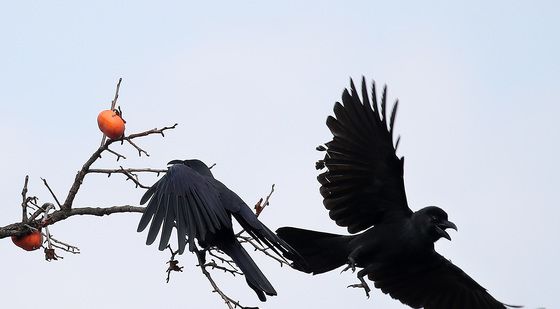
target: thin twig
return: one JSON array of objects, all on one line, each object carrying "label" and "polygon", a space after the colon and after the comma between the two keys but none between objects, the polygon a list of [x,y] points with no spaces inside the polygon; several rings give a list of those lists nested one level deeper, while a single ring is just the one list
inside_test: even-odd
[{"label": "thin twig", "polygon": [[27,197],[27,195],[28,189],[27,189],[29,177],[27,174],[25,177],[24,185],[21,193],[22,197],[22,205],[21,203],[22,209],[22,222],[28,222],[27,207],[28,202]]},{"label": "thin twig", "polygon": [[44,203],[41,207],[37,207],[37,210],[33,213],[29,219],[29,222],[31,222],[37,218],[40,214],[45,212],[46,208],[52,203]]},{"label": "thin twig", "polygon": [[[126,160],[126,157],[125,156],[120,154],[115,151],[112,150],[108,148],[105,150],[113,154],[117,157],[116,159],[117,163],[121,157],[122,158]],[[98,156],[101,157],[101,156],[102,155]]]},{"label": "thin twig", "polygon": [[161,134],[163,138],[164,136],[165,138],[164,131],[175,129],[178,124],[179,123],[176,123],[172,126],[170,126],[164,127],[160,129],[155,128],[150,130],[138,133],[131,134],[123,138],[124,139],[133,139],[153,134]]},{"label": "thin twig", "polygon": [[45,225],[44,227],[45,231],[44,235],[46,236],[47,248],[44,249],[46,259],[47,261],[56,260],[60,257],[57,255],[52,247],[52,243],[50,234],[48,226],[46,226],[47,219],[48,213],[50,210],[55,208],[55,207],[52,203],[48,203],[48,205],[44,211],[44,214],[42,219],[41,222],[42,225]]},{"label": "thin twig", "polygon": [[111,105],[111,109],[112,111],[115,107],[117,102],[117,100],[119,96],[119,91],[122,80],[122,78],[119,78],[116,88],[114,99],[112,101]]},{"label": "thin twig", "polygon": [[61,205],[58,199],[48,184],[46,180],[47,179],[42,178],[41,179],[51,194],[52,196],[55,200],[58,206],[61,207]]},{"label": "thin twig", "polygon": [[137,175],[127,171],[121,166],[119,167],[121,168],[123,175],[124,173],[127,177],[127,181],[129,179],[133,181],[135,183],[136,187],[136,188],[140,187],[144,189],[148,189],[151,187],[143,185],[139,182],[138,177]]},{"label": "thin twig", "polygon": [[[272,195],[274,191],[275,184],[272,184],[270,193],[267,195],[263,205],[263,200],[261,197],[254,207],[256,216],[258,217],[264,208],[270,204],[269,200]],[[245,232],[245,229],[243,229],[234,235],[237,237],[241,235]]]},{"label": "thin twig", "polygon": [[143,172],[152,173],[156,173],[158,177],[161,173],[166,173],[168,169],[163,169],[141,168],[120,168],[118,169],[90,169],[86,172],[91,173],[102,173],[110,175],[114,173],[120,173],[125,174],[126,172],[131,173],[139,173]]},{"label": "thin twig", "polygon": [[51,236],[52,246],[60,249],[73,254],[80,254],[80,250],[78,247],[65,243],[54,238],[51,233]]},{"label": "thin twig", "polygon": [[264,203],[261,204],[262,200],[262,198],[255,206],[255,212],[257,217],[261,214],[262,210],[270,204],[269,200],[273,193],[274,192],[275,184],[272,184],[270,193],[266,196]]},{"label": "thin twig", "polygon": [[253,238],[249,236],[237,235],[237,239],[238,238],[240,243],[247,243],[253,246],[254,250],[262,252],[264,254],[280,263],[280,267],[286,265],[292,267],[290,262],[286,260],[283,256],[278,256],[280,255],[270,253],[270,251],[275,252],[268,247],[264,247],[258,244]]},{"label": "thin twig", "polygon": [[183,267],[178,265],[179,262],[176,260],[175,259],[176,254],[178,254],[179,250],[175,251],[174,252],[169,244],[167,247],[170,250],[171,254],[170,260],[166,263],[169,264],[167,271],[166,270],[167,274],[166,283],[169,283],[170,277],[171,272],[174,271],[178,272],[182,272]]},{"label": "thin twig", "polygon": [[215,260],[212,259],[211,262],[207,262],[204,266],[205,267],[211,267],[211,269],[216,269],[221,270],[228,273],[232,274],[233,276],[238,275],[244,275],[243,273],[239,271],[235,268],[230,268],[223,266],[217,264]]},{"label": "thin twig", "polygon": [[[114,99],[112,101],[111,106],[111,110],[114,110],[117,100],[119,96],[119,92],[121,83],[122,82],[122,78],[119,78],[116,88]],[[101,144],[102,147],[105,143],[106,139],[106,135],[103,133]]]},{"label": "thin twig", "polygon": [[124,174],[127,178],[127,180],[132,180],[135,184],[136,188],[141,187],[139,188],[147,189],[150,187],[140,183],[138,175],[135,173],[145,172],[152,173],[156,173],[158,177],[161,173],[165,173],[168,171],[165,169],[139,168],[123,168],[121,165],[119,169],[89,169],[86,173],[94,173],[107,174],[109,178],[113,173]]},{"label": "thin twig", "polygon": [[205,261],[205,250],[200,251],[196,251],[198,261],[198,265],[196,265],[200,267],[201,271],[206,277],[212,286],[214,292],[218,293],[228,307],[229,309],[233,309],[237,307],[244,309],[258,309],[258,307],[246,307],[242,306],[239,302],[234,300],[228,296],[221,290],[213,279],[209,272],[207,271],[206,267],[209,266]]},{"label": "thin twig", "polygon": [[210,247],[207,251],[209,255],[217,259],[222,263],[226,264],[231,268],[229,269],[233,269],[232,273],[235,275],[235,273],[241,274],[243,273],[240,273],[233,260],[227,259],[213,252],[215,251],[221,253],[223,253],[215,247],[211,248]]},{"label": "thin twig", "polygon": [[127,138],[123,139],[125,140],[135,148],[136,148],[140,157],[141,157],[142,153],[149,157],[149,155],[146,151],[135,144],[131,139]]}]

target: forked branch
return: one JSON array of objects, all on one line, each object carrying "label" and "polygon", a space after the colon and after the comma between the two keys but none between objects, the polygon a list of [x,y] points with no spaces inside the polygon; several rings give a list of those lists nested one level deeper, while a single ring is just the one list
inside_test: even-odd
[{"label": "forked branch", "polygon": [[[117,160],[127,158],[108,147],[114,143],[126,141],[136,149],[140,155],[143,153],[147,155],[147,152],[138,146],[133,140],[155,134],[165,136],[164,131],[175,129],[177,124],[160,128],[156,128],[128,135],[115,140],[109,139],[103,134],[102,143],[91,155],[86,161],[77,173],[73,182],[62,204],[52,190],[45,179],[41,178],[57,204],[59,209],[52,212],[48,213],[50,203],[45,203],[40,208],[37,204],[39,200],[35,197],[28,197],[28,187],[29,177],[26,175],[22,193],[22,220],[19,222],[0,227],[0,239],[15,235],[21,235],[29,232],[34,229],[48,226],[60,221],[76,215],[87,215],[102,216],[116,213],[133,212],[141,213],[145,209],[141,207],[128,205],[108,207],[89,207],[73,208],[73,204],[76,196],[80,189],[86,175],[90,173],[104,173],[110,175],[114,173],[120,173],[124,175],[135,183],[136,187],[147,188],[147,186],[141,184],[138,177],[138,173],[148,172],[160,174],[167,171],[162,169],[143,168],[135,169],[125,168],[121,166],[119,169],[91,169],[92,164],[98,160],[105,151],[116,155]],[[111,109],[115,108],[122,79],[119,80],[117,84],[114,98],[111,104]],[[58,240],[58,243],[72,251],[72,246],[63,243]],[[41,221],[39,216],[43,213],[44,217]],[[29,209],[33,210],[33,213],[29,214]],[[49,242],[49,246],[53,246],[53,242]]]}]

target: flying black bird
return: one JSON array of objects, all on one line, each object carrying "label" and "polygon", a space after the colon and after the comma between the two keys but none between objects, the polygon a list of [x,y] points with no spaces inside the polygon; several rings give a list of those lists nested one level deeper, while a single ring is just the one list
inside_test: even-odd
[{"label": "flying black bird", "polygon": [[413,308],[437,309],[504,308],[508,306],[496,300],[480,285],[459,268],[434,250],[434,243],[441,238],[451,239],[446,229],[457,229],[456,225],[448,220],[448,214],[438,207],[430,206],[414,212],[408,207],[403,180],[403,158],[396,155],[399,139],[393,145],[393,130],[398,101],[396,101],[389,118],[387,114],[387,95],[385,86],[378,106],[374,83],[372,89],[372,103],[369,98],[364,78],[362,84],[361,99],[352,81],[350,91],[345,90],[342,95],[342,104],[336,102],[334,109],[335,117],[329,116],[325,122],[333,135],[332,140],[316,149],[327,152],[324,159],[317,162],[317,169],[327,168],[325,172],[318,176],[323,203],[332,219],[340,226],[347,227],[348,232],[356,235],[338,235],[289,227],[280,228],[276,233],[299,253],[300,257],[286,253],[286,257],[292,260],[295,268],[308,273],[317,274],[326,272],[347,264],[346,269],[362,268],[357,274],[360,283],[351,286],[364,288],[368,297],[370,289],[364,279],[366,275],[379,289]]},{"label": "flying black bird", "polygon": [[275,251],[290,255],[296,253],[285,242],[259,221],[257,217],[241,198],[219,181],[214,178],[208,166],[199,160],[172,160],[166,174],[153,185],[143,196],[140,203],[144,204],[150,200],[138,225],[138,232],[143,231],[151,221],[146,243],[149,245],[153,243],[161,229],[162,231],[158,250],[163,250],[167,247],[173,228],[176,228],[179,252],[183,253],[188,241],[189,251],[198,253],[195,238],[201,247],[206,248],[215,246],[232,258],[235,263],[243,273],[249,286],[256,292],[261,301],[266,301],[266,295],[272,296],[277,294],[274,288],[249,255],[237,240],[233,231],[231,217],[235,218],[246,232],[258,241]]}]

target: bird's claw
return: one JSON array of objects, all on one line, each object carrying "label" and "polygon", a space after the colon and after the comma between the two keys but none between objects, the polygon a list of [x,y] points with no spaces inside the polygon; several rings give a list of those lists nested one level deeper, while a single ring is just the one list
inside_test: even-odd
[{"label": "bird's claw", "polygon": [[348,288],[352,287],[353,288],[363,288],[366,294],[366,296],[369,300],[370,296],[369,292],[371,291],[371,290],[367,284],[363,279],[361,279],[361,283],[353,284],[346,287]]},{"label": "bird's claw", "polygon": [[350,269],[352,270],[352,273],[354,273],[356,269],[356,264],[354,260],[350,258],[347,263],[347,266],[340,272],[342,273]]}]

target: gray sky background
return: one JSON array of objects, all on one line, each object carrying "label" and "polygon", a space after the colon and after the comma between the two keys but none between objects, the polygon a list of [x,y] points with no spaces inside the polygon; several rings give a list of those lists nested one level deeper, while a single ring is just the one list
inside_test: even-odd
[{"label": "gray sky background", "polygon": [[[380,86],[387,82],[391,100],[401,100],[396,130],[402,137],[399,154],[406,156],[405,177],[409,205],[415,210],[428,205],[441,205],[460,228],[451,242],[439,241],[435,247],[503,301],[533,307],[559,308],[558,291],[559,230],[557,197],[560,147],[559,101],[560,7],[554,2],[470,1],[462,4],[431,0],[420,4],[391,1],[335,1],[263,3],[255,1],[190,2],[98,1],[88,4],[68,1],[5,1],[0,4],[0,101],[3,117],[0,126],[3,135],[0,225],[5,225],[21,219],[20,196],[25,174],[30,174],[29,191],[43,202],[53,201],[39,179],[44,176],[61,199],[66,194],[76,172],[99,144],[101,136],[95,120],[98,112],[110,105],[117,77],[123,77],[120,100],[129,133],[179,123],[165,138],[153,136],[137,141],[151,156],[139,158],[128,145],[114,147],[129,159],[117,163],[109,154],[95,164],[97,168],[138,167],[163,168],[171,158],[200,158],[217,165],[213,172],[250,205],[268,193],[271,183],[278,187],[261,219],[272,229],[287,225],[340,233],[346,232],[331,221],[321,203],[314,162],[322,156],[313,149],[331,136],[323,123],[351,77],[375,79]],[[225,307],[195,265],[195,257],[189,254],[179,258],[185,272],[173,274],[170,284],[164,282],[168,253],[144,245],[146,234],[135,233],[139,214],[125,214],[102,218],[74,217],[50,228],[56,238],[81,247],[82,254],[48,264],[40,251],[28,253],[14,246],[8,238],[0,242],[1,307],[41,308],[182,308]],[[401,304],[376,290],[368,301],[361,290],[345,288],[356,281],[352,274],[335,272],[314,277],[293,271],[257,254],[252,254],[280,294],[262,305],[241,278],[215,274],[225,291],[246,305],[259,305],[263,308],[404,308]],[[88,175],[74,206],[105,206],[138,203],[143,192],[117,175],[110,177]],[[148,174],[142,181],[151,184],[155,178]]]}]

